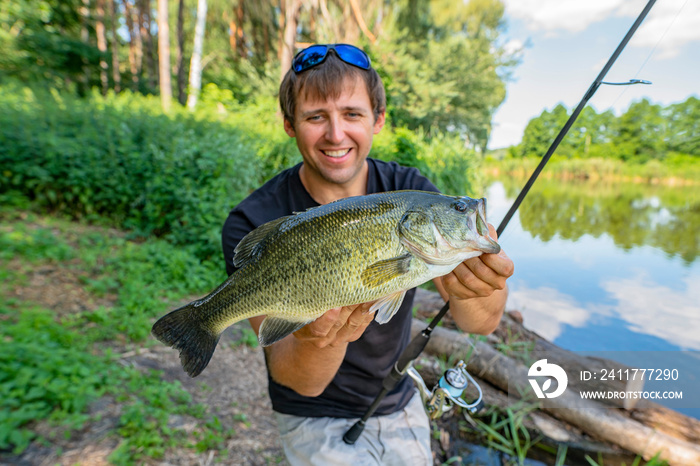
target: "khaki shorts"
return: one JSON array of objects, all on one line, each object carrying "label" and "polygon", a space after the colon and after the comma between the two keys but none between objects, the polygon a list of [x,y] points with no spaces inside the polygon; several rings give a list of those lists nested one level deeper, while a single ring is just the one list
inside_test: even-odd
[{"label": "khaki shorts", "polygon": [[433,464],[430,448],[430,424],[419,395],[415,394],[407,406],[402,410],[392,414],[383,416],[374,416],[369,419],[362,434],[354,445],[347,445],[342,438],[345,432],[358,420],[326,417],[316,418],[308,418],[278,413],[274,413],[276,417],[285,454],[291,466],[306,465],[326,466],[330,465],[415,466],[428,466]]}]

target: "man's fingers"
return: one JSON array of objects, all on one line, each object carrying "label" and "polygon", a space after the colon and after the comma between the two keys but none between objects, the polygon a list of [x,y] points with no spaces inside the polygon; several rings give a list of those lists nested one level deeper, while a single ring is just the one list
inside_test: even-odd
[{"label": "man's fingers", "polygon": [[506,285],[506,279],[513,274],[513,263],[502,250],[498,255],[494,254],[486,254],[467,260],[460,264],[449,274],[443,278],[443,283],[448,293],[457,297],[464,298],[483,297],[491,295],[494,291],[504,289]]},{"label": "man's fingers", "polygon": [[320,338],[327,336],[336,325],[342,310],[341,308],[335,308],[328,311],[314,321],[304,327],[299,331],[299,335],[307,337]]},{"label": "man's fingers", "polygon": [[346,325],[339,330],[336,336],[336,341],[343,342],[351,342],[359,339],[367,327],[372,321],[374,318],[374,313],[368,313],[362,312],[359,316],[359,318],[349,318]]},{"label": "man's fingers", "polygon": [[325,313],[315,321],[307,325],[295,333],[297,337],[311,342],[320,347],[353,341],[360,337],[375,315],[367,312],[373,303],[364,303],[361,304],[331,309]]},{"label": "man's fingers", "polygon": [[498,238],[497,230],[496,229],[492,224],[488,223],[487,224],[489,232],[489,236],[495,240],[499,239]]},{"label": "man's fingers", "polygon": [[470,260],[463,262],[468,272],[461,269],[468,275],[470,271],[477,280],[484,282],[494,288],[499,289],[503,286],[501,285],[502,278],[479,258],[473,258],[476,260]]},{"label": "man's fingers", "polygon": [[493,286],[479,277],[464,263],[462,263],[452,272],[453,279],[448,281],[446,286],[450,286],[450,281],[456,282],[451,287],[451,291],[455,292],[456,296],[465,298],[483,296],[489,295],[493,291]]},{"label": "man's fingers", "polygon": [[503,249],[497,254],[485,254],[480,256],[483,263],[493,270],[499,275],[507,278],[513,275],[514,271],[514,265],[512,261],[505,252]]}]

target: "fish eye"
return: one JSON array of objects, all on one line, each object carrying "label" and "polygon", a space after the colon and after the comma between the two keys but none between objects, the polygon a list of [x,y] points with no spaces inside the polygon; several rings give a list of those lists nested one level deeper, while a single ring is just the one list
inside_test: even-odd
[{"label": "fish eye", "polygon": [[468,206],[467,205],[464,201],[461,200],[455,203],[455,209],[459,212],[465,212],[468,210]]}]

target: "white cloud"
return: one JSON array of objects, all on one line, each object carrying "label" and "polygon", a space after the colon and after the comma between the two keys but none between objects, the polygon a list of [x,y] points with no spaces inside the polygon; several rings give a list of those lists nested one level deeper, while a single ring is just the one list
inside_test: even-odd
[{"label": "white cloud", "polygon": [[[645,0],[590,0],[586,1],[574,0],[505,0],[507,14],[524,22],[530,31],[540,31],[546,34],[553,34],[565,32],[574,33],[583,31],[593,24],[614,17],[636,18],[647,3]],[[670,58],[678,54],[678,49],[686,44],[700,40],[700,2],[693,0],[666,0],[656,3],[630,42],[630,46],[652,48],[658,44],[657,58]]]},{"label": "white cloud", "polygon": [[525,46],[524,42],[518,39],[510,39],[503,47],[504,51],[508,54],[512,54],[521,53]]},{"label": "white cloud", "polygon": [[656,5],[630,42],[630,46],[645,47],[654,47],[658,42],[658,58],[671,58],[677,55],[681,47],[689,43],[700,40],[700,2],[692,0],[671,0],[664,2],[660,2]]},{"label": "white cloud", "polygon": [[590,0],[586,1],[572,0],[505,0],[507,13],[524,21],[529,29],[535,31],[542,30],[548,32],[562,30],[570,32],[578,32],[584,30],[592,23],[603,20],[616,10],[623,4],[623,0]]}]

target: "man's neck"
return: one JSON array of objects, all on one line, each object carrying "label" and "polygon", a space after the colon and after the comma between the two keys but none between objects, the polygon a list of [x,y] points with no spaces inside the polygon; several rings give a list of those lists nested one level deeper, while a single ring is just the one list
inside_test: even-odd
[{"label": "man's neck", "polygon": [[340,184],[331,182],[327,180],[310,177],[303,164],[300,169],[299,174],[302,184],[312,198],[321,205],[325,204],[348,197],[363,195],[367,194],[368,176],[368,162],[365,161],[365,167],[360,176],[346,183]]}]

